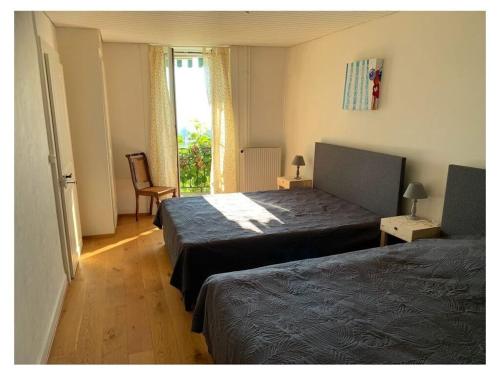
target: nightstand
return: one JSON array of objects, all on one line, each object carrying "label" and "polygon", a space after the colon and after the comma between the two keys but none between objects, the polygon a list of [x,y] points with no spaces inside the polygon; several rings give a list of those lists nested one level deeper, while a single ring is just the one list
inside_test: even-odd
[{"label": "nightstand", "polygon": [[383,218],[382,217],[380,226],[381,234],[380,246],[385,246],[387,242],[387,236],[388,234],[399,238],[407,242],[411,242],[418,239],[439,237],[440,233],[440,226],[428,220],[424,219],[413,220],[409,219],[407,215],[403,216],[399,216]]},{"label": "nightstand", "polygon": [[298,179],[298,180],[293,177],[286,177],[282,176],[277,178],[277,185],[278,189],[284,189],[305,188],[311,188],[312,186],[312,180],[310,179]]}]

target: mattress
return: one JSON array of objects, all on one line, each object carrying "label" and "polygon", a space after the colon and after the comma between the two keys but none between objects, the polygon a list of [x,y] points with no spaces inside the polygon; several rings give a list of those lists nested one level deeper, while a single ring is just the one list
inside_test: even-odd
[{"label": "mattress", "polygon": [[221,194],[165,200],[162,204],[155,218],[155,224],[163,229],[165,242],[173,268],[171,284],[182,291],[186,309],[192,309],[202,284],[208,276],[218,273],[241,270],[306,258],[317,257],[376,246],[379,240],[379,216],[363,208],[317,189],[296,189],[246,193]]},{"label": "mattress", "polygon": [[194,314],[193,330],[204,334],[210,353],[216,363],[273,364],[363,364],[418,363],[441,364],[485,363],[485,239],[457,239],[431,239],[313,259],[304,260],[250,270],[210,276],[203,285]]}]

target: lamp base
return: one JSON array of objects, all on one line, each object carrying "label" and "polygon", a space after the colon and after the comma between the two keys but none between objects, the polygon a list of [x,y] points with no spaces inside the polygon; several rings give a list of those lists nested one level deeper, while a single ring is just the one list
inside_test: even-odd
[{"label": "lamp base", "polygon": [[301,178],[299,174],[300,168],[300,166],[297,166],[297,168],[295,180],[300,180]]},{"label": "lamp base", "polygon": [[417,200],[415,199],[413,199],[411,210],[411,212],[409,216],[407,217],[411,220],[416,220],[420,219],[416,216],[416,210]]}]

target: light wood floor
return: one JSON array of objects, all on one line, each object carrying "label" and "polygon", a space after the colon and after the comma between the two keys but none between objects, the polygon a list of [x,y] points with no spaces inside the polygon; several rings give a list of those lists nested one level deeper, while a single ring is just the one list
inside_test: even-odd
[{"label": "light wood floor", "polygon": [[133,216],[120,216],[118,222],[117,232],[114,236],[84,239],[84,247],[76,277],[68,288],[50,356],[49,363],[212,363],[203,336],[190,332],[192,314],[184,310],[180,292],[169,284],[172,267],[163,243],[162,232],[152,225],[152,216],[142,216],[138,223]]}]

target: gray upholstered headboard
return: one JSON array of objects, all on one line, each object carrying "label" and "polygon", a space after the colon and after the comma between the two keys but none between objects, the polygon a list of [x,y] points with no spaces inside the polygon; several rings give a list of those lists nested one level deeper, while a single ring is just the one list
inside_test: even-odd
[{"label": "gray upholstered headboard", "polygon": [[356,204],[384,217],[398,215],[400,211],[400,204],[402,193],[406,158],[329,144],[316,143],[315,148],[314,170],[313,183],[314,187]]},{"label": "gray upholstered headboard", "polygon": [[444,235],[485,235],[486,229],[486,170],[477,168],[467,167],[456,165],[449,165],[445,197],[441,228]]}]

